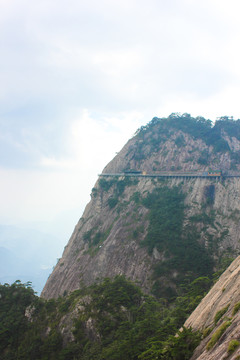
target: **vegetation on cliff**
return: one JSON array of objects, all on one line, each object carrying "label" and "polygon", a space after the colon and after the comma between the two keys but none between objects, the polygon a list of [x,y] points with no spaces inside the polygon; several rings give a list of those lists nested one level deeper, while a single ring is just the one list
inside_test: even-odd
[{"label": "vegetation on cliff", "polygon": [[[213,121],[199,116],[195,118],[185,112],[185,114],[173,113],[167,118],[160,118],[154,117],[146,126],[142,126],[136,133],[139,138],[144,138],[145,134],[153,131],[160,135],[169,135],[169,131],[172,129],[179,130],[190,135],[194,138],[203,140],[208,146],[213,146],[215,152],[225,152],[230,150],[229,146],[226,140],[223,139],[223,132],[225,132],[228,136],[233,137],[233,136],[240,140],[240,120],[234,120],[226,116],[218,118],[213,126]],[[180,147],[185,144],[177,137],[176,142]],[[154,141],[151,138],[152,145],[160,144],[155,137]]]},{"label": "vegetation on cliff", "polygon": [[[136,133],[136,142],[137,146],[135,155],[136,160],[143,161],[152,152],[159,151],[168,138],[175,132],[181,131],[182,133],[190,135],[195,140],[199,139],[208,147],[202,151],[198,159],[198,164],[211,167],[212,165],[213,155],[216,159],[219,154],[228,152],[231,157],[231,169],[234,170],[236,166],[240,164],[239,155],[239,149],[235,150],[231,149],[227,140],[227,137],[234,137],[238,140],[240,140],[240,119],[234,120],[230,117],[224,116],[217,119],[215,123],[208,119],[199,116],[195,118],[187,113],[181,114],[177,113],[173,113],[167,118],[159,118],[155,117],[145,126],[139,128]],[[180,148],[184,147],[186,144],[183,136],[179,135],[175,140],[175,144]],[[209,152],[209,147],[212,147],[213,153]],[[146,149],[146,145],[149,145],[148,149]]]},{"label": "vegetation on cliff", "polygon": [[[199,279],[189,285],[185,290],[185,295],[177,298],[175,304],[169,307],[163,299],[157,300],[150,296],[143,294],[140,288],[122,276],[117,276],[114,280],[106,279],[101,283],[74,292],[67,296],[54,300],[46,301],[35,296],[31,288],[19,282],[9,285],[0,285],[0,345],[0,356],[2,360],[18,359],[25,360],[29,359],[38,360],[52,359],[73,360],[83,360],[146,359],[188,359],[200,339],[200,334],[184,328],[182,332],[178,332],[178,338],[174,336],[185,319],[202,297],[205,292],[209,280],[205,278]],[[64,339],[64,332],[67,327],[72,334],[71,341]]]},{"label": "vegetation on cliff", "polygon": [[[208,250],[200,241],[200,234],[195,231],[196,224],[200,222],[206,224],[214,223],[214,215],[211,209],[214,198],[214,185],[207,186],[205,193],[206,203],[202,213],[197,216],[192,216],[186,226],[186,206],[185,202],[186,194],[183,190],[182,184],[170,188],[166,182],[157,181],[152,192],[147,191],[143,194],[138,192],[134,192],[128,203],[120,198],[115,196],[108,199],[109,208],[114,210],[119,213],[131,203],[131,212],[136,214],[135,218],[131,226],[134,229],[131,236],[137,242],[146,225],[147,229],[146,236],[140,241],[139,245],[147,250],[151,257],[154,251],[161,255],[161,259],[158,262],[155,258],[153,265],[152,285],[151,292],[158,298],[164,298],[172,302],[178,295],[180,288],[185,281],[190,282],[201,276],[212,276],[214,264],[213,257],[215,247],[213,239],[209,236],[208,243],[209,241]],[[125,186],[133,185],[133,181],[129,183],[129,178],[121,180],[114,178],[110,180],[100,179],[100,187],[102,191],[106,192],[112,187],[113,194],[118,193],[119,182]],[[84,240],[88,241],[89,246],[96,245],[94,240],[98,233],[92,234],[93,229],[84,234]],[[137,215],[140,208],[148,209],[144,220]],[[111,200],[116,199],[113,207]],[[215,261],[215,266],[219,267]]]}]

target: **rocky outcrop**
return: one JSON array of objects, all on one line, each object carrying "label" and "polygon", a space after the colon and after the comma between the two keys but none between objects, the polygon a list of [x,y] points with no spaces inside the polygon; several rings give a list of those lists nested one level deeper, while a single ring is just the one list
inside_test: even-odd
[{"label": "rocky outcrop", "polygon": [[[125,177],[121,178],[100,178],[93,188],[91,201],[87,206],[68,243],[64,250],[63,255],[55,267],[44,288],[42,294],[44,298],[55,297],[93,283],[100,279],[121,274],[140,284],[145,292],[150,292],[156,279],[154,273],[156,267],[165,263],[167,257],[172,258],[166,251],[160,251],[156,247],[151,251],[142,245],[149,231],[149,210],[139,198],[144,199],[156,189],[166,187],[172,189],[177,186],[185,195],[183,233],[188,231],[188,226],[192,225],[192,232],[198,235],[199,244],[205,248],[214,260],[215,267],[221,255],[236,256],[240,249],[240,225],[239,221],[240,207],[240,178],[215,179],[203,178],[167,179],[160,181],[150,178]],[[139,133],[127,143],[117,156],[104,168],[103,173],[117,173],[132,169],[149,173],[161,171],[208,171],[210,163],[214,169],[220,169],[224,172],[233,173],[240,170],[240,166],[232,152],[236,155],[240,146],[240,142],[237,138],[222,134],[232,151],[219,152],[211,145],[207,145],[203,138],[196,137],[185,131],[177,129],[169,123],[165,126],[164,119]],[[174,278],[179,274],[173,271],[171,275],[173,280],[162,277],[160,283],[170,283],[170,287],[174,288]]]},{"label": "rocky outcrop", "polygon": [[[186,327],[191,327],[194,331],[201,330],[204,334],[208,334],[203,340],[194,353],[191,360],[237,359],[240,354],[240,270],[240,256],[238,256],[223,274],[187,320],[184,325]],[[216,334],[220,333],[220,329],[224,329],[226,323],[226,328],[219,337]],[[232,346],[232,352],[231,350],[231,341],[236,347]],[[210,340],[216,338],[216,341]]]}]

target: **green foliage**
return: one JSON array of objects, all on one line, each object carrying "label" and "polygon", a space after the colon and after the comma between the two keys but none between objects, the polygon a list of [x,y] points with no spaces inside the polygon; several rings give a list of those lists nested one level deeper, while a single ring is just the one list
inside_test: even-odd
[{"label": "green foliage", "polygon": [[227,306],[222,309],[220,309],[215,315],[214,320],[215,326],[217,323],[227,311],[229,307],[230,304],[227,305]]},{"label": "green foliage", "polygon": [[131,195],[131,200],[135,202],[137,204],[139,204],[141,201],[141,196],[140,192],[134,192],[132,196]]},{"label": "green foliage", "polygon": [[100,178],[99,181],[99,187],[102,191],[107,192],[108,192],[109,189],[115,184],[117,180],[114,178],[110,178],[112,179],[108,180],[104,178]]},{"label": "green foliage", "polygon": [[[92,249],[98,245],[104,242],[108,236],[110,231],[110,229],[109,229],[104,232],[98,231],[96,233],[96,228],[92,228],[92,229],[88,231],[83,234],[83,240],[89,244],[89,248]],[[92,252],[91,254],[93,254]]]},{"label": "green foliage", "polygon": [[93,198],[97,197],[98,191],[98,189],[94,188],[92,188],[92,192],[91,195]]},{"label": "green foliage", "polygon": [[199,277],[192,281],[188,287],[189,288],[188,293],[190,296],[195,297],[202,296],[206,294],[212,284],[212,281],[208,278],[210,277],[204,276],[206,277]]},{"label": "green foliage", "polygon": [[177,327],[180,328],[184,322],[186,318],[190,315],[206,294],[212,284],[211,280],[207,277],[200,277],[189,283],[185,283],[179,285],[178,292],[180,293],[176,299],[174,300],[173,305],[171,312],[171,316],[172,316]]},{"label": "green foliage", "polygon": [[140,226],[133,230],[133,235],[132,235],[134,239],[138,239],[139,235],[143,233],[144,231],[144,227],[145,226],[141,225]]},{"label": "green foliage", "polygon": [[108,199],[108,204],[110,209],[114,208],[117,204],[118,202],[118,198],[112,197]]},{"label": "green foliage", "polygon": [[239,165],[240,163],[240,152],[239,150],[235,152],[231,152],[231,165]]},{"label": "green foliage", "polygon": [[185,141],[183,135],[180,135],[176,138],[175,143],[177,146],[177,147],[181,147],[185,145]]},{"label": "green foliage", "polygon": [[[206,276],[212,273],[213,261],[210,255],[203,245],[199,243],[199,236],[191,224],[183,230],[184,212],[184,202],[185,196],[181,191],[179,187],[169,188],[165,186],[157,188],[142,201],[144,206],[149,207],[149,225],[147,235],[140,245],[146,246],[150,255],[154,248],[163,253],[165,258],[164,261],[154,264],[154,276],[155,282],[152,289],[153,294],[158,297],[164,297],[170,300],[176,297],[176,286],[169,285],[165,285],[159,277],[166,277],[178,285],[183,281],[186,273],[191,274],[191,280],[200,276]],[[177,272],[178,276],[172,276],[173,272]]]},{"label": "green foliage", "polygon": [[232,316],[234,316],[240,309],[240,302],[239,302],[237,303],[236,303],[233,309]]},{"label": "green foliage", "polygon": [[238,340],[234,339],[230,341],[228,347],[228,351],[227,349],[228,354],[231,354],[235,352],[235,351],[238,347],[240,343]]},{"label": "green foliage", "polygon": [[[174,336],[187,316],[185,311],[187,300],[179,299],[175,306],[168,308],[164,300],[157,300],[150,296],[144,295],[138,286],[121,276],[117,276],[114,280],[106,279],[101,283],[76,291],[67,296],[53,300],[45,301],[36,297],[31,288],[18,283],[11,286],[7,285],[1,286],[1,300],[0,315],[1,321],[6,315],[9,321],[8,325],[9,329],[8,336],[4,336],[4,331],[0,332],[1,340],[0,358],[4,360],[16,359],[23,360],[93,360],[115,360],[124,359],[128,360],[143,359],[188,359],[199,340],[199,333],[193,333],[191,329],[184,329],[178,333],[178,337]],[[76,304],[84,304],[78,314],[73,325],[74,342],[64,344],[60,329],[62,332],[62,319],[75,308]],[[189,287],[189,294],[199,294],[200,288],[205,287],[206,280],[200,279]],[[24,315],[27,306],[31,315],[31,322]],[[16,306],[20,306],[21,310],[20,317],[16,312]],[[14,324],[17,320],[21,326],[15,328]],[[5,323],[0,321],[1,331]],[[87,296],[88,302],[83,301]]]},{"label": "green foliage", "polygon": [[61,313],[67,313],[70,308],[71,304],[71,302],[70,298],[67,298],[67,299],[61,302],[58,308]]},{"label": "green foliage", "polygon": [[146,239],[141,243],[148,248],[149,253],[152,253],[154,247],[161,251],[171,246],[171,248],[179,242],[181,236],[184,213],[184,199],[185,197],[177,187],[174,188],[163,187],[157,188],[143,200],[143,205],[150,209],[149,218],[150,223]]},{"label": "green foliage", "polygon": [[113,187],[113,196],[108,199],[108,204],[111,210],[112,209],[117,205],[117,204],[119,200],[119,196],[120,198],[124,192],[126,187],[130,186],[135,185],[139,182],[137,178],[133,178],[126,176],[124,179],[112,178],[108,180],[104,178],[100,178],[99,182],[99,186],[102,191],[107,192]]},{"label": "green foliage", "polygon": [[235,259],[227,255],[226,255],[219,258],[217,265],[217,270],[213,275],[213,281],[216,282],[224,271],[225,271],[232,262]]},{"label": "green foliage", "polygon": [[22,338],[22,334],[26,331],[28,324],[25,315],[25,311],[27,307],[31,304],[35,297],[34,293],[29,283],[23,285],[20,281],[16,281],[11,285],[7,284],[3,285],[0,285],[0,353],[9,347],[14,348],[18,347],[20,343]]},{"label": "green foliage", "polygon": [[208,134],[211,129],[212,125],[211,121],[200,117],[194,118],[187,114],[179,115],[181,114],[172,114],[167,118],[153,118],[147,125],[140,128],[137,134],[142,138],[146,132],[154,130],[156,132],[159,128],[162,132],[164,128],[172,127],[178,130],[180,130],[193,136],[196,138],[202,138]]},{"label": "green foliage", "polygon": [[139,356],[139,359],[146,360],[164,359],[165,360],[189,360],[194,350],[199,343],[201,339],[201,334],[198,332],[194,332],[190,329],[183,327],[182,330],[177,332],[177,335],[172,335],[168,337],[167,341],[158,343],[152,343],[150,348]]},{"label": "green foliage", "polygon": [[102,307],[109,309],[109,305],[112,308],[120,306],[130,307],[134,304],[139,304],[142,294],[140,288],[135,285],[131,282],[126,280],[124,276],[115,276],[114,282],[108,278],[104,279],[102,283],[98,285],[94,285],[89,288],[92,290],[91,295],[94,301],[95,301],[95,305],[100,311]]},{"label": "green foliage", "polygon": [[[235,121],[227,117],[223,117],[216,121],[214,126],[212,126],[212,122],[201,117],[194,118],[190,114],[184,113],[186,114],[173,113],[167,118],[153,118],[146,126],[142,126],[136,133],[138,141],[135,154],[136,160],[141,160],[147,157],[152,152],[159,149],[160,146],[169,136],[171,129],[179,130],[190,135],[191,136],[196,139],[200,139],[205,142],[209,146],[213,146],[213,152],[218,153],[231,152],[228,143],[222,136],[222,131],[226,132],[230,136],[236,136],[240,141],[240,120]],[[198,161],[200,165],[209,165],[209,158],[208,153],[206,150],[200,157]],[[184,142],[180,135],[175,142],[178,147],[184,146]],[[145,145],[149,145],[149,150],[148,152],[142,141],[144,140]],[[148,136],[150,132],[153,136]]]},{"label": "green foliage", "polygon": [[204,150],[203,150],[198,160],[198,163],[201,165],[208,165],[209,159],[209,154],[207,149],[206,149]]},{"label": "green foliage", "polygon": [[3,360],[11,360],[15,359],[24,360],[32,359],[35,360],[60,359],[59,355],[62,349],[63,339],[57,326],[59,315],[65,313],[69,310],[70,304],[69,299],[64,300],[61,298],[56,301],[55,300],[45,301],[36,297],[29,283],[23,284],[19,281],[17,281],[11,285],[8,284],[0,285],[0,358]]},{"label": "green foliage", "polygon": [[227,141],[221,138],[216,141],[215,140],[214,148],[214,152],[216,153],[220,152],[223,153],[231,150],[230,149],[230,148]]},{"label": "green foliage", "polygon": [[93,231],[93,229],[92,229],[88,231],[83,234],[83,240],[86,241],[90,242],[91,240],[92,235]]},{"label": "green foliage", "polygon": [[[200,340],[199,335],[193,333],[188,329],[184,329],[176,341],[174,335],[177,331],[178,327],[176,320],[176,316],[172,309],[168,309],[165,304],[152,298],[143,294],[138,287],[121,276],[117,276],[114,280],[106,279],[101,284],[92,286],[90,294],[92,300],[85,310],[85,314],[86,318],[94,319],[96,330],[101,338],[101,345],[97,341],[85,344],[82,355],[84,359],[126,359],[155,359],[157,354],[169,354],[169,359],[180,359],[177,354],[180,353],[190,356],[193,350]],[[82,338],[84,325],[79,320],[78,327]],[[157,345],[152,348],[152,344]],[[90,355],[85,353],[90,351]],[[152,357],[148,357],[151,352]]]},{"label": "green foliage", "polygon": [[213,205],[215,198],[215,186],[214,184],[210,184],[212,185],[205,186],[204,193],[204,195],[206,199],[206,204],[209,205]]},{"label": "green foliage", "polygon": [[94,236],[91,242],[91,245],[94,246],[98,245],[99,243],[104,241],[104,234],[103,236],[102,232],[98,231]]},{"label": "green foliage", "polygon": [[216,121],[215,126],[218,129],[223,130],[231,137],[236,137],[239,141],[240,139],[240,121],[239,119],[237,120],[236,121],[226,116],[222,117]]},{"label": "green foliage", "polygon": [[138,181],[139,181],[137,177],[134,178],[130,177],[126,177],[123,179],[119,180],[116,182],[116,186],[114,190],[114,193],[116,197],[118,197],[122,195],[126,187],[133,186],[133,185],[137,185]]},{"label": "green foliage", "polygon": [[212,332],[213,328],[212,327],[208,327],[204,329],[203,332],[202,337],[203,335],[203,340],[205,338]]},{"label": "green foliage", "polygon": [[209,350],[213,348],[213,347],[217,342],[223,334],[227,328],[231,325],[231,321],[225,321],[214,333],[211,338],[206,347],[207,350]]}]

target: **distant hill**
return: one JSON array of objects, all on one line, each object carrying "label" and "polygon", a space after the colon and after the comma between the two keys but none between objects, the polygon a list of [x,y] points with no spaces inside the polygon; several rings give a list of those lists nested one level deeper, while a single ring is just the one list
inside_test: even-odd
[{"label": "distant hill", "polygon": [[40,293],[52,268],[56,263],[55,244],[56,240],[53,236],[36,230],[19,228],[15,226],[8,226],[0,225],[0,284],[8,283],[10,284],[17,280],[21,280],[23,282],[31,281],[35,290]]}]

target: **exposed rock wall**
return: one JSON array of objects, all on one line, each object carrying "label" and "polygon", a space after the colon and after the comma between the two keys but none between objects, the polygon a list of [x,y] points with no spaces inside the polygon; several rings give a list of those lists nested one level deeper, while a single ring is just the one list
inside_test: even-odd
[{"label": "exposed rock wall", "polygon": [[[240,356],[240,348],[238,345],[232,355],[228,351],[229,343],[233,340],[238,340],[240,345],[240,256],[238,256],[223,274],[187,320],[184,325],[186,327],[192,327],[193,330],[200,330],[213,329],[210,333],[201,343],[195,351],[191,359],[194,360],[237,359],[237,356]],[[223,324],[226,321],[230,321],[230,325],[211,349],[207,350],[207,345],[213,336]],[[225,308],[227,310],[218,321],[214,321],[217,313]],[[239,303],[239,310],[233,316],[234,307]]]},{"label": "exposed rock wall", "polygon": [[[149,224],[148,209],[134,200],[134,194],[139,193],[143,197],[152,192],[156,187],[165,186],[171,187],[180,186],[182,191],[186,194],[184,227],[193,221],[195,230],[200,236],[200,241],[206,248],[210,248],[215,259],[227,252],[232,256],[236,256],[240,249],[240,225],[239,221],[240,209],[240,178],[227,179],[223,181],[212,179],[169,179],[162,182],[143,177],[136,180],[132,178],[118,197],[116,206],[110,206],[109,200],[116,198],[116,182],[105,191],[101,183],[101,179],[96,182],[92,193],[92,197],[76,227],[59,261],[48,280],[42,293],[43,297],[47,298],[56,297],[85,285],[90,285],[98,279],[123,274],[128,278],[139,283],[146,292],[150,292],[153,282],[153,271],[154,265],[164,260],[164,255],[155,250],[150,255],[145,247],[141,247],[141,242],[146,236]],[[202,165],[199,159],[204,151],[208,152],[208,156],[214,167],[220,168],[225,171],[231,169],[231,157],[229,153],[215,153],[212,146],[207,146],[203,140],[194,138],[184,132],[171,129],[158,146],[151,146],[151,140],[156,136],[155,132],[147,133],[144,138],[135,137],[128,142],[121,151],[104,169],[103,173],[118,173],[128,169],[134,169],[150,173],[162,170],[191,171],[207,171],[210,165]],[[240,143],[237,139],[228,137],[228,141],[232,148],[239,150]],[[92,239],[92,244],[87,240]],[[207,214],[207,220],[203,217]]]}]

